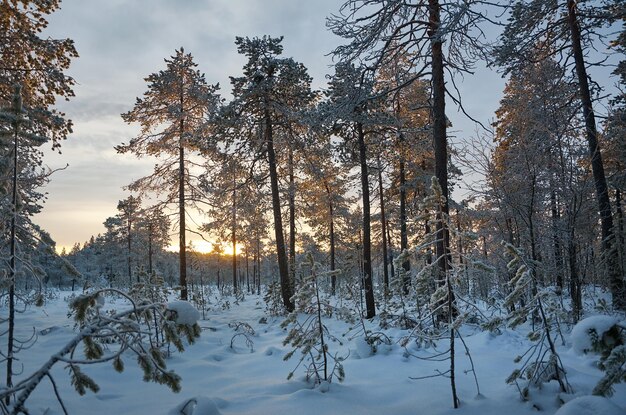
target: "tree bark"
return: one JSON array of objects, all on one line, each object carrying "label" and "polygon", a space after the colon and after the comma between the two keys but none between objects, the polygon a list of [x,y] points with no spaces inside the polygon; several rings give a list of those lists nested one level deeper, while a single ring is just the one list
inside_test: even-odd
[{"label": "tree bark", "polygon": [[385,289],[385,295],[387,295],[389,288],[389,278],[387,245],[386,224],[385,206],[384,199],[384,193],[382,177],[382,168],[380,160],[380,155],[377,159],[378,165],[379,196],[380,203],[381,215],[382,250],[383,260],[383,281]]},{"label": "tree bark", "polygon": [[[179,198],[179,281],[181,288],[181,300],[188,300],[187,279],[186,241],[185,206],[185,192],[184,147],[184,119],[181,117],[179,125]],[[181,114],[184,113],[184,106],[183,81],[181,78],[181,83],[180,104]]]},{"label": "tree bark", "polygon": [[619,272],[617,252],[614,248],[613,231],[613,222],[606,178],[600,149],[597,138],[597,131],[585,64],[581,43],[581,35],[578,21],[576,4],[576,0],[568,0],[568,19],[572,44],[572,49],[575,62],[584,119],[593,175],[601,223],[602,249],[606,262],[614,308],[626,310],[626,296],[624,292],[624,282]]},{"label": "tree bark", "polygon": [[296,245],[295,208],[295,180],[294,176],[293,153],[291,142],[290,141],[288,152],[288,163],[289,185],[289,193],[288,191],[289,199],[289,268],[291,285],[295,287]]},{"label": "tree bark", "polygon": [[[400,134],[400,140],[401,152],[399,165],[400,205],[400,244],[401,242],[400,251],[403,252],[408,249],[407,215],[406,212],[406,188],[405,165],[404,156],[403,154],[404,138],[402,134]],[[402,289],[404,294],[408,296],[410,283],[410,262],[408,259],[401,264],[404,270],[404,277],[402,283]]]},{"label": "tree bark", "polygon": [[[132,268],[131,264],[132,248],[132,237],[131,233],[132,227],[132,221],[131,217],[132,213],[129,212],[127,222],[128,220],[127,227],[127,249],[128,253],[127,258],[127,263],[129,282],[130,286],[132,286]],[[139,283],[139,275],[137,275],[137,283]]]},{"label": "tree bark", "polygon": [[617,242],[618,256],[620,260],[620,271],[622,275],[626,273],[626,253],[625,244],[626,240],[624,233],[624,215],[621,200],[621,192],[618,187],[615,191],[615,203],[617,220],[617,224],[616,228],[617,232]]},{"label": "tree bark", "polygon": [[281,212],[275,151],[274,149],[272,123],[271,116],[269,110],[269,103],[265,102],[265,137],[267,148],[270,178],[274,224],[276,246],[281,286],[281,294],[285,308],[290,312],[294,310],[294,305],[291,299],[293,295],[293,289],[290,282],[288,264],[284,238]]},{"label": "tree bark", "polygon": [[238,290],[237,277],[237,244],[236,229],[237,223],[236,206],[236,179],[235,166],[233,163],[233,178],[232,183],[233,187],[232,196],[232,235],[231,239],[233,252],[232,255],[232,268],[233,290],[233,294],[236,294]]},{"label": "tree bark", "polygon": [[153,224],[151,221],[148,225],[148,234],[149,232],[148,239],[148,271],[149,275],[152,275],[153,271],[153,242],[152,244],[153,237]]},{"label": "tree bark", "polygon": [[443,54],[442,46],[443,40],[440,31],[440,5],[438,0],[429,0],[429,26],[428,33],[431,43],[432,60],[431,64],[432,76],[432,102],[433,136],[435,159],[435,176],[441,188],[445,200],[441,208],[441,212],[437,214],[436,239],[436,255],[440,273],[440,283],[445,283],[445,275],[448,269],[449,236],[443,224],[445,217],[449,214],[447,161],[448,163],[445,104],[445,88]]},{"label": "tree bark", "polygon": [[[6,365],[7,370],[6,377],[6,388],[10,390],[13,385],[12,380],[13,374],[14,346],[15,340],[14,336],[15,328],[15,295],[16,273],[16,250],[17,246],[16,233],[17,207],[18,163],[18,133],[19,125],[16,119],[14,129],[12,187],[11,226],[10,258],[9,295],[9,306],[7,342]],[[21,109],[17,105],[14,109],[16,118],[19,117]],[[6,406],[10,404],[11,395],[7,395],[5,400]]]},{"label": "tree bark", "polygon": [[[330,255],[330,270],[335,272],[336,266],[336,261],[335,242],[334,219],[334,208],[332,199],[332,195],[328,183],[325,183],[325,186],[328,198],[329,225],[329,233]],[[336,275],[333,273],[331,276],[331,292],[334,296],[336,292]]]},{"label": "tree bark", "polygon": [[560,218],[555,188],[551,189],[551,208],[553,241],[555,273],[556,279],[557,294],[561,295],[563,287],[563,278],[562,261],[561,244],[558,232],[558,222]]},{"label": "tree bark", "polygon": [[366,312],[365,318],[369,319],[374,317],[376,313],[373,291],[372,266],[371,259],[371,228],[370,205],[369,183],[367,161],[366,146],[362,123],[356,124],[358,138],[361,176],[363,212],[363,248],[363,281],[365,294]]}]

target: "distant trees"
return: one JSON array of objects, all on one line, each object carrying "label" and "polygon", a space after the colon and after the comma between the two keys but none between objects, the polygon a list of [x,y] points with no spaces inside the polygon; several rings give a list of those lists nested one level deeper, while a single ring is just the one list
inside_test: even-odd
[{"label": "distant trees", "polygon": [[133,225],[138,219],[141,207],[141,198],[136,198],[132,195],[125,199],[118,202],[117,208],[119,213],[121,235],[126,239],[127,251],[127,266],[129,286],[133,284],[132,277],[132,266],[131,262],[132,254],[133,229]]},{"label": "distant trees", "polygon": [[150,75],[146,78],[148,89],[142,99],[138,98],[133,109],[121,116],[128,123],[139,123],[142,131],[127,144],[117,145],[116,150],[120,153],[131,153],[138,157],[158,157],[159,161],[152,175],[136,180],[128,188],[141,194],[154,193],[164,196],[161,206],[176,206],[178,213],[179,243],[179,274],[181,289],[181,299],[187,299],[186,236],[186,209],[188,204],[195,205],[200,199],[196,181],[197,175],[194,169],[199,167],[190,154],[203,147],[206,137],[202,129],[206,120],[219,107],[218,85],[208,85],[203,75],[199,72],[191,54],[186,54],[182,48],[170,59],[165,59],[166,69]]}]

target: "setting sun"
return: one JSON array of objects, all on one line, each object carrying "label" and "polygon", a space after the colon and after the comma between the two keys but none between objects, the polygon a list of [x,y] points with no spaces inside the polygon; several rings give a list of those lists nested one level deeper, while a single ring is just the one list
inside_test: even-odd
[{"label": "setting sun", "polygon": [[[188,252],[191,250],[204,254],[213,252],[214,244],[210,242],[203,240],[193,240],[189,242],[191,248]],[[224,245],[223,248],[222,255],[228,256],[232,256],[233,252],[232,245]],[[173,252],[178,252],[178,245],[170,245],[166,250]],[[243,251],[242,245],[237,245],[237,255],[240,255]]]},{"label": "setting sun", "polygon": [[210,253],[213,249],[213,244],[207,241],[201,240],[195,240],[190,242],[190,244],[193,250],[200,253],[207,254],[205,253]]}]

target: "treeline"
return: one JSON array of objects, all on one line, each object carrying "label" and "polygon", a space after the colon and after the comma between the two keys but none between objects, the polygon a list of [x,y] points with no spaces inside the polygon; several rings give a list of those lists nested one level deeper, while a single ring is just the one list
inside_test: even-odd
[{"label": "treeline", "polygon": [[[331,272],[329,291],[336,292],[338,280],[356,277],[363,291],[366,317],[374,317],[378,305],[397,283],[405,294],[417,290],[416,276],[433,268],[431,291],[451,277],[467,293],[486,299],[503,299],[511,289],[506,242],[530,257],[538,286],[550,287],[572,299],[574,316],[580,313],[583,287],[590,285],[608,288],[616,308],[624,308],[625,235],[622,202],[625,183],[624,99],[620,92],[602,101],[611,105],[608,113],[595,118],[593,99],[600,96],[602,85],[589,81],[587,50],[604,46],[603,29],[619,24],[623,14],[618,2],[585,5],[519,2],[508,8],[500,40],[492,45],[479,34],[495,21],[479,1],[468,4],[380,4],[365,0],[352,0],[327,20],[329,29],[346,40],[333,51],[336,63],[325,90],[313,91],[306,67],[283,54],[282,37],[236,38],[235,45],[246,61],[240,73],[231,75],[232,98],[226,100],[219,95],[219,87],[207,81],[190,54],[181,48],[165,61],[165,68],[146,77],[147,90],[121,118],[140,127],[140,134],[115,148],[118,152],[157,159],[153,173],[128,184],[132,195],[118,204],[119,214],[105,221],[106,231],[66,256],[89,278],[112,284],[133,284],[140,270],[165,274],[181,288],[181,298],[186,298],[190,266],[188,235],[198,233],[238,254],[229,256],[229,282],[238,292],[244,267],[257,287],[263,279],[279,278],[283,305],[290,310],[304,252],[310,253]],[[36,37],[46,25],[44,16],[58,8],[58,3],[5,5],[2,81],[3,127],[4,227],[8,230],[5,247],[7,270],[21,248],[25,253],[41,235],[29,218],[41,209],[41,188],[49,176],[37,148],[49,139],[56,148],[71,130],[71,122],[52,108],[57,97],[71,98],[74,80],[62,73],[77,54],[70,40],[51,41],[49,48],[23,39],[22,32]],[[481,60],[509,76],[493,130],[485,129],[475,137],[465,137],[466,146],[450,146],[446,107],[463,105],[455,83]],[[452,190],[461,186],[462,171],[478,175],[466,200],[452,200]],[[178,235],[178,271],[173,269],[171,254],[164,251],[174,229]],[[611,37],[608,52],[616,56],[623,52],[624,35]],[[619,83],[625,82],[622,62],[614,69]],[[158,203],[146,206],[147,196],[155,196]],[[220,268],[220,282],[227,281],[223,263]],[[204,223],[195,223],[196,211]]]}]

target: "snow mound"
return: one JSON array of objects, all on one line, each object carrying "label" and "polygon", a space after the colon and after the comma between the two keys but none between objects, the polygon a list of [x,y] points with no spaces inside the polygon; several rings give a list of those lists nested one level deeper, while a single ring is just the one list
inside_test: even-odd
[{"label": "snow mound", "polygon": [[600,340],[602,338],[602,334],[609,330],[609,329],[620,321],[616,318],[611,316],[601,315],[586,318],[577,323],[572,330],[571,334],[572,348],[579,354],[587,353],[593,349],[592,338],[589,332],[595,332]]},{"label": "snow mound", "polygon": [[198,310],[190,303],[186,301],[175,301],[167,304],[167,310],[174,311],[174,319],[178,325],[183,325],[192,326],[197,323],[200,318],[200,314]]},{"label": "snow mound", "polygon": [[204,396],[197,396],[197,397],[186,400],[169,412],[169,415],[222,415],[216,404],[212,399]]},{"label": "snow mound", "polygon": [[606,398],[598,396],[581,396],[568,402],[559,409],[554,415],[626,415],[626,411],[625,411]]},{"label": "snow mound", "polygon": [[356,348],[356,352],[359,358],[367,358],[373,355],[373,353],[372,346],[363,338],[360,337],[356,339],[354,343]]}]

